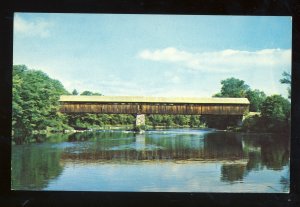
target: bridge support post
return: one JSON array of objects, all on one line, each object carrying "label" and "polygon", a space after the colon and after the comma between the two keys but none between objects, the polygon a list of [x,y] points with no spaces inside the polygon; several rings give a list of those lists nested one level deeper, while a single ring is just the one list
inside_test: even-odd
[{"label": "bridge support post", "polygon": [[144,129],[145,125],[145,115],[143,114],[137,114],[136,117],[135,127],[135,131],[140,131]]}]

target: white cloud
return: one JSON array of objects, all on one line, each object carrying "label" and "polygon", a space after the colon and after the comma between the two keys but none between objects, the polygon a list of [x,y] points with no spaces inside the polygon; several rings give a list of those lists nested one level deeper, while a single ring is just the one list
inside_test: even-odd
[{"label": "white cloud", "polygon": [[248,51],[232,50],[231,49],[213,52],[193,53],[181,50],[171,47],[168,48],[155,50],[154,51],[146,50],[141,51],[138,55],[141,58],[146,60],[157,61],[175,64],[185,68],[198,71],[217,72],[228,72],[241,70],[248,69],[272,69],[280,67],[290,67],[291,63],[291,49],[265,49],[257,51],[252,52]]},{"label": "white cloud", "polygon": [[16,34],[21,34],[25,36],[35,36],[45,38],[50,36],[50,29],[53,25],[53,23],[51,22],[46,21],[42,19],[38,19],[33,21],[29,21],[24,19],[18,15],[15,15],[14,20],[14,32],[18,33]]}]

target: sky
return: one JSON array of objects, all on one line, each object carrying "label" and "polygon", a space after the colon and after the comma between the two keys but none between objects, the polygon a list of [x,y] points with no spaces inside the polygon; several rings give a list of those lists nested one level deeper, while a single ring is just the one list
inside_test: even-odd
[{"label": "sky", "polygon": [[287,85],[281,84],[280,80],[284,71],[291,73],[292,18],[285,16],[242,16],[166,15],[122,14],[67,14],[45,13],[15,13],[14,20],[13,65],[23,64],[29,68],[41,70],[46,73],[52,78],[59,80],[70,93],[75,89],[80,93],[86,90],[100,93],[109,96],[145,96],[180,97],[210,97],[221,90],[221,81],[227,78],[234,77],[242,80],[253,89],[263,90],[267,95],[280,94],[287,98]]}]

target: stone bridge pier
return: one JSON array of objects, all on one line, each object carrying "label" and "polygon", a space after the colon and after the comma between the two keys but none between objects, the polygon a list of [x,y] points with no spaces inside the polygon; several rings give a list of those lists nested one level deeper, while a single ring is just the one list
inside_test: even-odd
[{"label": "stone bridge pier", "polygon": [[141,126],[145,125],[145,115],[143,114],[137,114],[136,117],[136,123],[135,121],[136,125],[137,126]]},{"label": "stone bridge pier", "polygon": [[144,126],[145,126],[145,115],[143,114],[137,114],[136,117],[135,126],[136,128],[140,128]]}]

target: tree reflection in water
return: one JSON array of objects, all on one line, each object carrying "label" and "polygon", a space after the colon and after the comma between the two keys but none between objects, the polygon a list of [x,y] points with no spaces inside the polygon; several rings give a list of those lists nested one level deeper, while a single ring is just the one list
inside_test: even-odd
[{"label": "tree reflection in water", "polygon": [[246,168],[245,164],[223,164],[221,168],[221,181],[232,183],[230,182],[241,181],[242,181],[244,177],[246,172]]},{"label": "tree reflection in water", "polygon": [[[63,135],[55,135],[42,140],[44,143],[13,146],[12,163],[12,183],[13,189],[21,189],[28,190],[32,189],[39,190],[44,189],[52,178],[59,176],[63,169],[63,163],[70,162],[90,163],[113,162],[117,163],[136,162],[145,160],[154,162],[175,161],[191,161],[212,162],[221,163],[220,174],[220,181],[231,184],[239,182],[243,182],[244,178],[252,171],[259,171],[265,169],[270,169],[274,171],[279,171],[289,164],[289,138],[278,135],[270,134],[247,134],[198,130],[181,130],[148,131],[144,134],[136,134],[131,132],[113,131],[109,131],[76,133],[69,136]],[[283,191],[289,190],[289,173],[278,181],[282,184]]]},{"label": "tree reflection in water", "polygon": [[25,146],[14,146],[12,157],[12,189],[17,190],[41,190],[45,188],[50,180],[59,176],[63,169],[60,163],[61,155],[61,150],[53,150],[49,145],[45,144],[41,144],[41,146],[35,146],[36,144]]},{"label": "tree reflection in water", "polygon": [[[245,166],[241,165],[223,165],[221,171],[222,175],[221,180],[230,182],[243,180],[243,177],[247,175],[251,171],[258,171],[264,168],[271,169],[277,171],[282,170],[285,165],[286,167],[289,163],[289,139],[281,135],[274,135],[269,134],[261,135],[255,134],[251,135],[241,135],[241,139],[240,139],[243,143],[243,151],[244,155],[248,160]],[[280,183],[287,186],[289,185],[289,175],[286,177],[281,177]],[[284,191],[289,188],[285,187]]]}]

